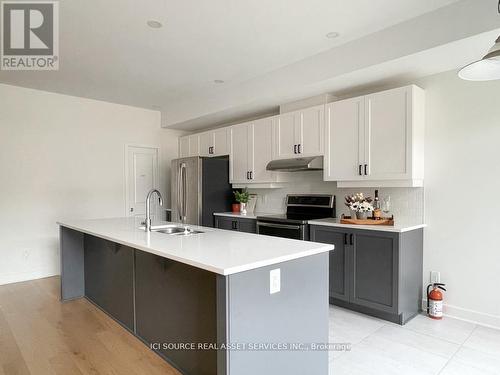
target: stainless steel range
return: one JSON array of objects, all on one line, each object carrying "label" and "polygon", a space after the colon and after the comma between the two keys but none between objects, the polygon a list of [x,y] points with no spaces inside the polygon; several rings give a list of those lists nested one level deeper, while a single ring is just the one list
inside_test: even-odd
[{"label": "stainless steel range", "polygon": [[308,221],[315,219],[335,217],[335,196],[322,194],[299,194],[295,195],[287,195],[286,200],[287,211],[284,215],[257,216],[257,233],[261,234],[294,239],[305,240],[309,240],[309,234]]}]

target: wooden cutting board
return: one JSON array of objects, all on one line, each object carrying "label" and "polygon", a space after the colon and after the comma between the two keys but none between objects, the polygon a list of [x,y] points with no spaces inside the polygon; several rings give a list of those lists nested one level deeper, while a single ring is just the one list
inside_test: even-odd
[{"label": "wooden cutting board", "polygon": [[342,215],[340,222],[342,224],[363,225],[377,225],[394,226],[394,218],[393,216],[389,218],[382,218],[378,220],[370,219],[357,219]]}]

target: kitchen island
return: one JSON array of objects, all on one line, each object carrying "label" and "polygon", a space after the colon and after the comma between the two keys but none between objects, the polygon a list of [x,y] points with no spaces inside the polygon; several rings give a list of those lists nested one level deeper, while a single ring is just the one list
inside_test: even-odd
[{"label": "kitchen island", "polygon": [[61,300],[66,301],[84,297],[98,306],[184,374],[209,375],[283,374],[328,374],[328,351],[317,349],[317,344],[328,344],[328,257],[331,245],[192,226],[199,233],[186,235],[145,232],[136,218],[117,218],[112,219],[60,221],[61,263]]}]

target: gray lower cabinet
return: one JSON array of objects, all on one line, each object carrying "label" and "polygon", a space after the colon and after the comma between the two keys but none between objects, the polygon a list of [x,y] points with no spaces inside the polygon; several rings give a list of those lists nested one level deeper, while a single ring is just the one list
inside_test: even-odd
[{"label": "gray lower cabinet", "polygon": [[423,229],[401,233],[367,230],[349,229],[312,225],[310,229],[312,241],[335,244],[335,250],[330,253],[330,303],[372,315],[398,323],[403,324],[417,314],[421,310],[422,287]]},{"label": "gray lower cabinet", "polygon": [[215,215],[214,218],[216,228],[230,230],[239,231],[249,233],[257,233],[256,221],[255,219],[239,218]]},{"label": "gray lower cabinet", "polygon": [[217,297],[216,289],[217,285],[216,274],[148,253],[136,250],[136,334],[149,344],[155,344],[154,349],[184,374],[217,375],[217,352],[213,350],[180,350],[165,345],[181,343],[217,343]]},{"label": "gray lower cabinet", "polygon": [[333,244],[335,246],[335,250],[330,252],[329,257],[329,294],[330,298],[335,298],[346,301],[349,301],[349,280],[347,251],[348,249],[349,234],[335,231],[316,229],[314,231],[315,241],[317,242]]},{"label": "gray lower cabinet", "polygon": [[100,307],[127,328],[132,331],[134,330],[134,298],[133,294],[134,286],[134,249],[90,235],[85,235],[84,240],[84,266],[85,288],[85,296]]}]

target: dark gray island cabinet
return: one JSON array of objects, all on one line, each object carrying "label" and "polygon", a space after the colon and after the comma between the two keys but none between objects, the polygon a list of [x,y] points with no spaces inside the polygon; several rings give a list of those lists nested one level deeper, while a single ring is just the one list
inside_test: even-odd
[{"label": "dark gray island cabinet", "polygon": [[423,261],[423,229],[419,228],[411,231],[397,232],[358,229],[316,225],[311,225],[311,240],[316,242],[329,243],[335,245],[335,251],[330,253],[329,258],[330,275],[329,280],[329,299],[330,303],[391,321],[400,324],[404,324],[421,310]]},{"label": "dark gray island cabinet", "polygon": [[[61,261],[61,300],[66,301],[83,297],[99,307],[183,374],[200,375],[309,374],[328,375],[328,351],[306,349],[311,343],[328,343],[328,254],[331,246],[309,243],[310,254],[306,251],[287,260],[285,254],[308,249],[307,243],[207,228],[205,233],[184,237],[141,232],[127,219],[108,219],[100,221],[85,221],[60,225]],[[224,269],[216,268],[217,262],[228,262],[213,251],[219,238],[225,241],[220,244],[221,252],[235,255],[234,246],[241,242],[241,256],[244,261]],[[269,263],[262,260],[251,266],[247,264],[252,247],[260,248],[256,253],[261,255],[274,250],[283,261]],[[211,266],[194,265],[197,255]],[[177,251],[163,255],[164,249],[182,246]],[[279,275],[278,290],[272,275],[276,275],[276,269]],[[186,263],[178,258],[185,251]],[[216,256],[212,262],[210,253]]]}]

